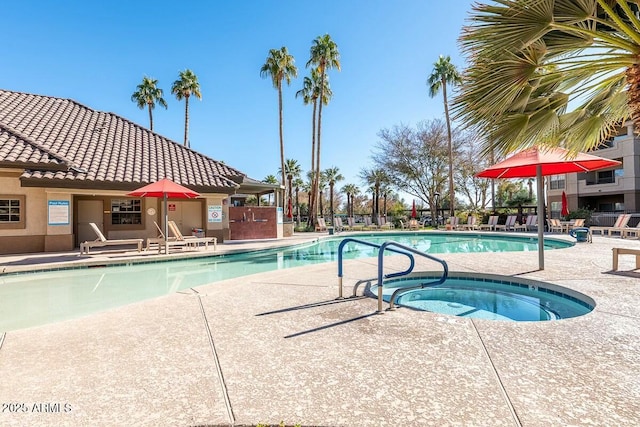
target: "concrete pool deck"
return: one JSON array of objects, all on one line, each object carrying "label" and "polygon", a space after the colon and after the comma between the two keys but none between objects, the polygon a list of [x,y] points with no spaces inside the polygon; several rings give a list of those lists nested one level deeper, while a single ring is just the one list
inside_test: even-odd
[{"label": "concrete pool deck", "polygon": [[[537,252],[458,254],[442,254],[451,271],[493,273],[551,282],[583,293],[596,300],[595,310],[586,316],[554,322],[520,323],[467,319],[405,309],[376,315],[377,301],[366,297],[338,300],[336,263],[313,265],[227,280],[68,321],[0,334],[0,425],[154,425],[246,426],[260,423],[311,426],[567,426],[640,425],[640,274],[633,256],[621,256],[619,272],[611,272],[613,247],[640,248],[639,240],[594,236],[594,242],[545,252],[545,270],[539,272]],[[31,269],[59,262],[107,262],[123,258],[117,255],[97,254],[81,261],[67,259],[75,254],[0,257],[0,270]],[[347,296],[357,280],[376,276],[375,258],[347,261],[343,285]],[[390,269],[406,267],[402,257],[391,257]],[[416,269],[436,270],[433,264],[424,261]],[[252,248],[253,242],[231,248]],[[223,243],[217,252],[229,250]]]}]

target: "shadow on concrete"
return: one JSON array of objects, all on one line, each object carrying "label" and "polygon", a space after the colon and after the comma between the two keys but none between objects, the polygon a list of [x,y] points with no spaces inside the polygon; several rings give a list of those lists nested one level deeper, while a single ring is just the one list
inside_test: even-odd
[{"label": "shadow on concrete", "polygon": [[352,322],[365,319],[369,317],[380,315],[376,312],[372,313],[345,320],[326,325],[300,332],[285,336],[284,338],[293,338],[311,333],[338,326]]},{"label": "shadow on concrete", "polygon": [[640,271],[636,270],[621,271],[620,270],[616,271],[612,270],[603,272],[603,274],[608,274],[618,276],[628,277],[635,278],[640,278]]},{"label": "shadow on concrete", "polygon": [[4,263],[0,264],[0,266],[19,265],[30,265],[47,264],[54,263],[69,262],[76,261],[84,259],[90,259],[90,256],[82,256],[77,254],[75,255],[61,255],[46,257],[41,256],[33,257],[27,257],[17,260],[11,261]]},{"label": "shadow on concrete", "polygon": [[366,296],[361,296],[357,297],[353,297],[340,299],[336,299],[301,305],[267,312],[256,314],[256,316],[264,316],[274,314],[283,313],[305,309],[318,307],[357,300],[367,298]]}]

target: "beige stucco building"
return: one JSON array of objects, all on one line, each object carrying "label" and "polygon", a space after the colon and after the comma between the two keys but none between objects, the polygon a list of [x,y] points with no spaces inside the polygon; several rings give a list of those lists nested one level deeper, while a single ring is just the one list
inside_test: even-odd
[{"label": "beige stucco building", "polygon": [[[108,239],[156,237],[158,232],[154,222],[163,225],[164,210],[161,198],[129,198],[126,193],[163,178],[168,178],[201,194],[198,199],[170,199],[167,206],[169,220],[174,220],[186,235],[197,229],[221,241],[230,238],[229,207],[230,195],[239,193],[259,195],[278,191],[279,187],[251,179],[238,170],[181,145],[115,114],[93,110],[73,100],[9,91],[0,89],[0,254],[73,250],[82,242],[97,238],[88,223],[96,223]],[[279,220],[274,237],[282,237],[282,228]]]}]

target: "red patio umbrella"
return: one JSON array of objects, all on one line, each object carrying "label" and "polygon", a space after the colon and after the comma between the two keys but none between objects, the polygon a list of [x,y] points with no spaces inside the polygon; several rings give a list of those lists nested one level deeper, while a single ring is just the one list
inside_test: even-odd
[{"label": "red patio umbrella", "polygon": [[[591,171],[620,165],[621,162],[583,153],[573,155],[568,151],[560,147],[551,148],[533,147],[517,153],[501,162],[494,165],[477,174],[478,177],[491,178],[527,178],[535,176],[537,180],[538,206],[538,216],[544,213],[544,207],[543,196],[544,192],[543,183],[543,176]],[[543,214],[542,222],[538,221],[539,270],[544,270],[544,238],[543,227],[545,218]]]},{"label": "red patio umbrella", "polygon": [[293,212],[292,206],[292,202],[291,198],[289,198],[288,203],[286,216],[288,217],[286,218],[292,219],[293,217],[293,215],[292,210]]},{"label": "red patio umbrella", "polygon": [[567,198],[565,191],[562,192],[561,204],[562,208],[561,209],[561,214],[564,218],[565,217],[569,215],[568,203]]},{"label": "red patio umbrella", "polygon": [[[167,198],[196,198],[200,196],[200,194],[188,188],[178,184],[166,178],[162,179],[162,180],[152,183],[128,193],[126,195],[137,197],[152,197],[163,198],[164,202],[164,212],[165,214],[164,229],[165,240],[168,238],[168,213]],[[167,246],[165,246],[165,254],[167,250]]]},{"label": "red patio umbrella", "polygon": [[411,216],[412,218],[416,218],[417,216],[417,212],[415,203],[415,199],[413,200]]}]

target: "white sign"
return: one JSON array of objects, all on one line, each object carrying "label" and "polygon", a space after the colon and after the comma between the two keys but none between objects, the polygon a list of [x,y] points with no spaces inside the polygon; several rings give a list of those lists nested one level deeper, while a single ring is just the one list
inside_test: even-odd
[{"label": "white sign", "polygon": [[48,225],[69,225],[69,212],[70,202],[65,200],[48,200]]},{"label": "white sign", "polygon": [[207,217],[208,219],[208,223],[211,223],[222,222],[222,206],[220,205],[209,205],[208,208],[208,213]]},{"label": "white sign", "polygon": [[283,222],[283,208],[281,207],[277,207],[277,224],[282,224]]}]

